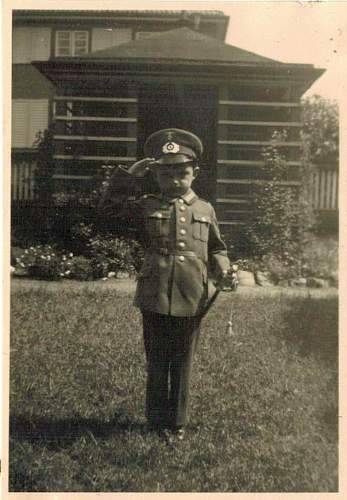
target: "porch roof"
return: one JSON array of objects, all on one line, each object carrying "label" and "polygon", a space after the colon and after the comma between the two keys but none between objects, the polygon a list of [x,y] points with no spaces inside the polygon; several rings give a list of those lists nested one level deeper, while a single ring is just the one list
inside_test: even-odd
[{"label": "porch roof", "polygon": [[79,59],[89,61],[94,60],[106,62],[111,60],[132,59],[147,59],[184,61],[191,60],[212,63],[210,62],[259,63],[282,64],[282,63],[225,43],[185,27],[154,34],[144,40],[138,40],[101,50],[96,51],[80,57]]},{"label": "porch roof", "polygon": [[232,80],[236,78],[249,79],[254,82],[263,80],[281,83],[288,86],[294,83],[298,88],[298,92],[301,96],[325,70],[316,68],[311,64],[301,64],[285,63],[262,56],[222,42],[185,27],[154,34],[145,40],[138,40],[94,52],[78,57],[58,57],[52,58],[48,61],[33,61],[33,65],[55,84],[59,83],[86,80],[98,80],[113,77],[122,77],[148,74],[189,75],[193,78],[223,78],[227,75]]}]

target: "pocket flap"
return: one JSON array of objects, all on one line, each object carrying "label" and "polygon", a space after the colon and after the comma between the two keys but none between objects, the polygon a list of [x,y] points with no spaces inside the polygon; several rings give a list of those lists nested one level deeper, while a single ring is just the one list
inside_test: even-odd
[{"label": "pocket flap", "polygon": [[210,224],[211,224],[211,218],[207,215],[193,213],[193,220],[199,222]]}]

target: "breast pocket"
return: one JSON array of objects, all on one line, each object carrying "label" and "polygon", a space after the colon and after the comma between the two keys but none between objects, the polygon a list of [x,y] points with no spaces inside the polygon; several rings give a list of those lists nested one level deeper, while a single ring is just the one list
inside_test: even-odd
[{"label": "breast pocket", "polygon": [[170,214],[160,212],[156,212],[146,216],[146,228],[150,238],[157,238],[164,237],[169,235],[170,225]]},{"label": "breast pocket", "polygon": [[211,223],[211,219],[208,216],[204,215],[197,214],[193,214],[192,219],[193,228],[192,229],[192,234],[194,239],[197,239],[205,242],[208,241],[209,232],[209,228]]}]

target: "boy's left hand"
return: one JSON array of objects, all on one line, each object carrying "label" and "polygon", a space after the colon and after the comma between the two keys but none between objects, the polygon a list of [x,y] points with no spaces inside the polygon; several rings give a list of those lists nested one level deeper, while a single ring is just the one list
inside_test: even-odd
[{"label": "boy's left hand", "polygon": [[217,281],[217,288],[218,288],[222,291],[227,291],[231,290],[232,291],[236,290],[238,284],[237,275],[238,266],[234,264],[228,270],[226,269],[222,271],[220,276],[218,280]]}]

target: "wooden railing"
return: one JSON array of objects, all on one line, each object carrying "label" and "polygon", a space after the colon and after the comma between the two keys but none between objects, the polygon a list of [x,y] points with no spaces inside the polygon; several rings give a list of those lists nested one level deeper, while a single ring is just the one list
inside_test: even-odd
[{"label": "wooden railing", "polygon": [[[315,209],[325,211],[338,211],[338,193],[339,175],[337,165],[329,164],[330,165],[317,166],[314,174],[313,193],[313,204]],[[12,159],[11,184],[11,198],[13,202],[20,201],[35,200],[34,183],[34,175],[36,164],[33,158],[25,158],[21,157]],[[218,199],[218,203],[228,203],[232,204],[235,200],[231,197],[222,200]],[[235,180],[228,180],[218,179],[219,185],[224,182],[233,183],[242,182]],[[251,183],[251,180],[243,180],[243,182]]]},{"label": "wooden railing", "polygon": [[331,164],[327,165],[318,165],[314,174],[314,189],[313,200],[314,208],[318,210],[338,211],[338,196],[339,174],[337,165]]},{"label": "wooden railing", "polygon": [[12,159],[11,180],[11,200],[15,202],[33,200],[35,199],[34,184],[34,175],[36,164],[34,160],[30,158],[28,159],[24,159]]}]

